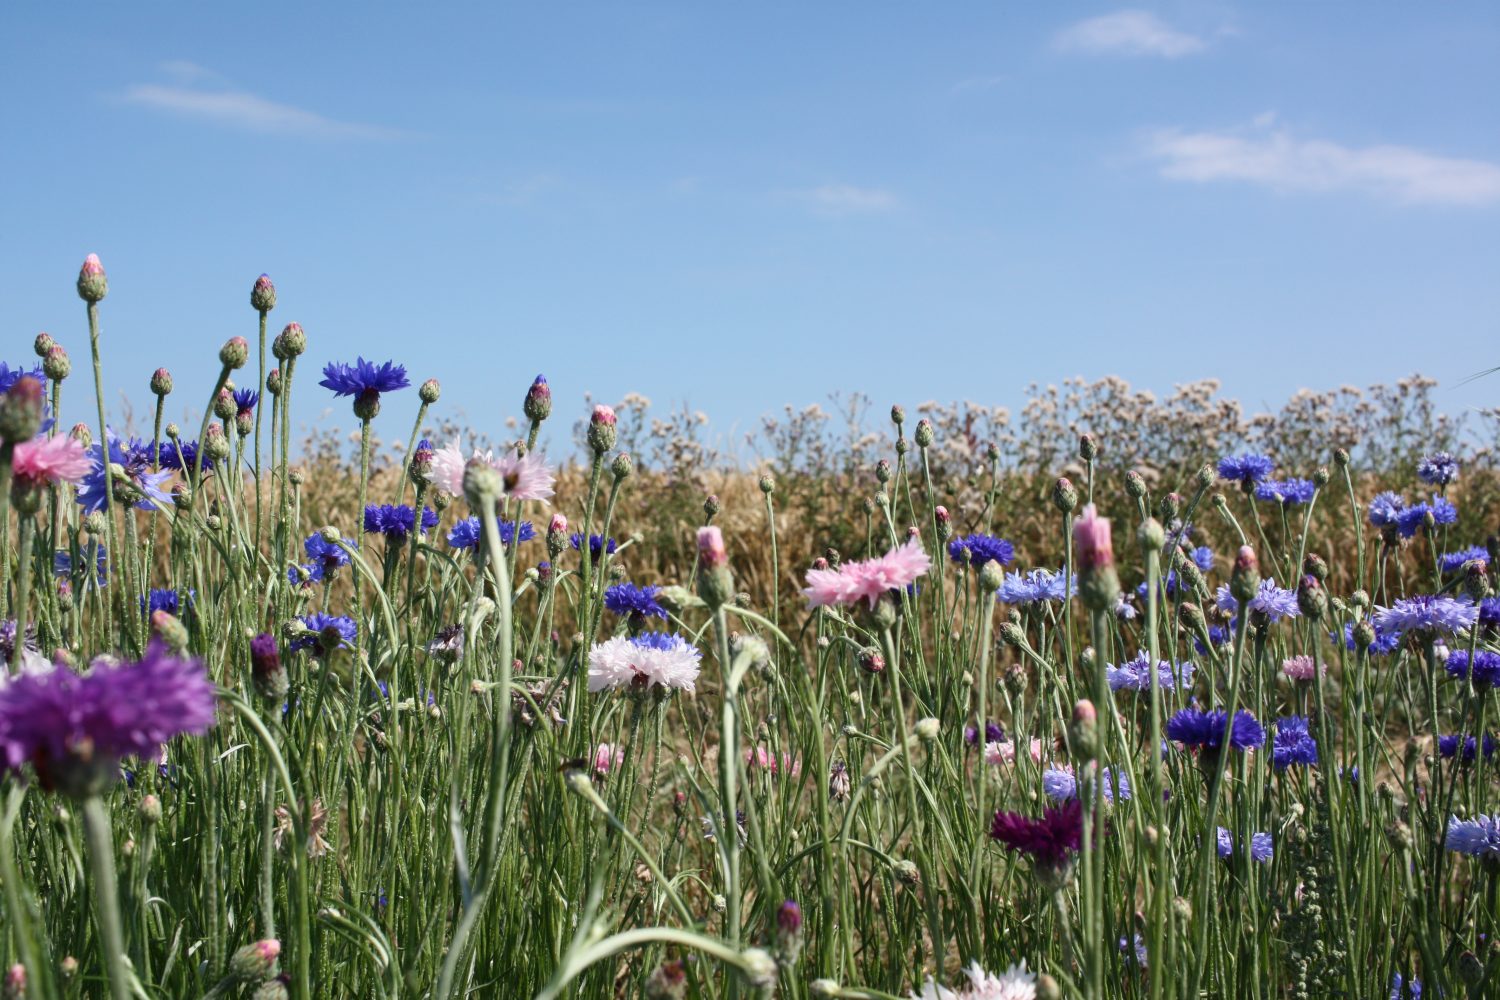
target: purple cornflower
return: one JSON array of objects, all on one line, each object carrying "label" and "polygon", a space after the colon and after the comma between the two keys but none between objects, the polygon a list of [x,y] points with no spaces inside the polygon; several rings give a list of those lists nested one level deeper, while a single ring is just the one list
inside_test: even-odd
[{"label": "purple cornflower", "polygon": [[[984,727],[984,743],[998,743],[1004,741],[1004,731],[1001,725],[993,721],[986,721]],[[964,739],[966,744],[972,746],[979,746],[979,728],[973,724],[964,728]]]},{"label": "purple cornflower", "polygon": [[[185,474],[191,473],[195,470],[199,450],[197,441],[180,440],[160,442],[160,468],[176,470]],[[212,458],[204,455],[202,468],[205,473],[213,471],[215,466]]]},{"label": "purple cornflower", "polygon": [[[1263,613],[1271,623],[1284,618],[1294,618],[1300,615],[1295,592],[1278,587],[1270,578],[1261,580],[1256,596],[1248,602],[1250,611]],[[1235,615],[1239,609],[1239,603],[1230,592],[1229,585],[1221,585],[1216,592],[1216,605],[1222,611]]]},{"label": "purple cornflower", "polygon": [[[1471,762],[1475,759],[1478,743],[1475,736],[1451,734],[1438,736],[1437,743],[1439,755],[1445,759],[1451,759],[1458,755],[1463,762]],[[1483,738],[1483,753],[1486,758],[1492,757],[1498,745],[1492,734],[1486,733]]]},{"label": "purple cornflower", "polygon": [[1278,503],[1285,507],[1309,503],[1316,492],[1316,486],[1309,480],[1293,478],[1286,480],[1264,480],[1255,486],[1255,496],[1258,500]]},{"label": "purple cornflower", "polygon": [[1414,977],[1408,981],[1404,980],[1400,973],[1393,973],[1390,992],[1388,1000],[1421,1000],[1423,993],[1422,982]]},{"label": "purple cornflower", "polygon": [[[407,539],[416,525],[416,514],[410,505],[370,505],[366,506],[364,514],[364,529],[366,533],[380,533],[392,542],[401,543]],[[423,534],[438,524],[438,517],[430,508],[424,507],[422,511],[421,529]]]},{"label": "purple cornflower", "polygon": [[1181,710],[1173,715],[1166,725],[1166,737],[1192,749],[1219,750],[1227,736],[1229,747],[1240,751],[1261,746],[1265,740],[1264,728],[1249,711],[1241,709],[1236,712],[1231,725],[1227,712],[1221,708],[1206,712],[1191,708]]},{"label": "purple cornflower", "polygon": [[46,387],[47,379],[43,367],[39,364],[29,371],[22,366],[13,367],[0,360],[0,395],[8,393],[22,377],[31,377]]},{"label": "purple cornflower", "polygon": [[294,638],[288,647],[292,650],[309,649],[317,650],[320,646],[323,634],[335,629],[340,640],[340,646],[348,646],[356,638],[357,626],[353,619],[346,616],[334,616],[318,612],[302,616],[298,619],[308,631]]},{"label": "purple cornflower", "polygon": [[[67,550],[60,549],[55,552],[54,559],[54,575],[64,577],[71,577],[73,570],[72,554]],[[98,545],[96,564],[97,582],[102,588],[107,582],[108,569],[107,554],[107,548],[101,541]],[[88,546],[81,546],[80,556],[87,560]]]},{"label": "purple cornflower", "polygon": [[1449,654],[1444,667],[1448,674],[1455,677],[1471,677],[1476,686],[1486,688],[1500,686],[1500,654],[1487,650],[1476,650],[1473,657],[1473,665],[1471,670],[1469,653],[1464,650],[1455,650]]},{"label": "purple cornflower", "polygon": [[[310,562],[308,569],[314,581],[321,581],[332,576],[335,571],[349,562],[349,555],[340,545],[325,540],[320,532],[315,532],[304,539],[303,548]],[[356,547],[352,540],[344,538],[344,542],[352,547]]]},{"label": "purple cornflower", "polygon": [[[614,554],[617,548],[617,544],[615,538],[606,538],[597,534],[591,534],[588,539],[591,556],[595,559],[599,559],[602,553]],[[569,536],[569,543],[574,550],[580,550],[583,543],[583,537],[581,533],[575,532]]]},{"label": "purple cornflower", "polygon": [[[1118,666],[1106,665],[1106,677],[1111,691],[1130,690],[1140,691],[1149,690],[1151,673],[1147,652],[1141,651],[1137,657]],[[1169,661],[1162,660],[1157,663],[1158,682],[1161,689],[1168,690],[1175,689],[1180,679],[1182,686],[1191,686],[1195,665],[1190,662],[1178,663],[1175,668]]]},{"label": "purple cornflower", "polygon": [[1500,860],[1500,816],[1493,817],[1478,813],[1473,819],[1461,820],[1456,817],[1450,817],[1444,843],[1448,849],[1473,857],[1494,862]]},{"label": "purple cornflower", "polygon": [[1481,626],[1490,629],[1500,628],[1500,597],[1489,597],[1481,600],[1479,606],[1478,621]]},{"label": "purple cornflower", "polygon": [[1221,459],[1218,465],[1218,473],[1221,478],[1238,482],[1243,486],[1253,485],[1266,479],[1275,468],[1273,461],[1268,456],[1254,453],[1246,453],[1236,456],[1227,456]]},{"label": "purple cornflower", "polygon": [[[1065,599],[1065,573],[1061,568],[1055,573],[1039,569],[1035,569],[1023,574],[1018,571],[1006,575],[997,594],[997,601],[1012,605],[1025,605]],[[1071,578],[1071,594],[1077,594],[1077,574]]]},{"label": "purple cornflower", "polygon": [[1008,540],[986,534],[976,533],[964,537],[952,539],[948,544],[948,551],[951,561],[960,565],[969,565],[977,569],[982,567],[985,563],[993,561],[1006,566],[1014,559],[1014,547]]},{"label": "purple cornflower", "polygon": [[1378,632],[1401,636],[1409,632],[1430,636],[1440,633],[1450,635],[1474,625],[1478,618],[1478,608],[1470,601],[1457,599],[1443,595],[1417,595],[1412,597],[1398,600],[1389,608],[1377,607],[1371,620]]},{"label": "purple cornflower", "polygon": [[1458,478],[1459,464],[1454,456],[1446,452],[1439,452],[1423,458],[1417,468],[1418,477],[1424,482],[1436,486],[1446,486]]},{"label": "purple cornflower", "polygon": [[1377,528],[1383,528],[1398,524],[1402,511],[1406,509],[1405,497],[1390,491],[1385,491],[1376,495],[1369,504],[1368,515],[1371,525]]},{"label": "purple cornflower", "polygon": [[352,396],[367,401],[378,401],[380,394],[409,387],[410,383],[404,366],[388,361],[379,365],[358,357],[355,364],[329,363],[323,370],[324,378],[318,385],[333,391],[336,397]]},{"label": "purple cornflower", "polygon": [[[1267,863],[1272,860],[1274,853],[1274,841],[1272,835],[1267,832],[1252,833],[1250,848],[1251,859],[1260,863]],[[1228,858],[1233,852],[1233,835],[1226,827],[1217,827],[1217,853],[1222,858]]]},{"label": "purple cornflower", "polygon": [[[481,539],[482,527],[478,516],[467,518],[457,523],[447,534],[447,543],[455,549],[467,549],[477,546]],[[502,546],[508,549],[514,544],[517,536],[517,522],[500,520],[498,526],[498,530]],[[535,529],[530,521],[522,521],[519,527],[519,541],[524,542],[535,538]]]},{"label": "purple cornflower", "polygon": [[1316,741],[1310,733],[1307,718],[1300,716],[1290,716],[1278,720],[1275,725],[1275,733],[1272,746],[1273,764],[1278,771],[1294,765],[1316,766],[1318,759],[1318,747]]},{"label": "purple cornflower", "polygon": [[1476,561],[1488,563],[1489,557],[1486,548],[1476,546],[1463,550],[1443,554],[1440,560],[1442,571],[1449,574],[1458,573],[1469,561]]},{"label": "purple cornflower", "polygon": [[0,690],[0,747],[6,766],[16,772],[29,761],[43,786],[77,797],[98,793],[117,777],[121,757],[158,758],[164,743],[180,734],[202,734],[215,723],[216,692],[199,661],[177,658],[160,642],[153,639],[141,661],[118,666],[96,666],[83,676],[62,665],[50,673],[18,675]]},{"label": "purple cornflower", "polygon": [[[1078,778],[1070,771],[1053,767],[1044,771],[1042,777],[1043,792],[1054,801],[1063,802],[1075,799],[1078,794]],[[1128,778],[1123,772],[1115,776],[1114,769],[1106,767],[1101,770],[1102,780],[1101,787],[1105,800],[1111,803],[1131,800],[1131,788]]]},{"label": "purple cornflower", "polygon": [[159,486],[171,473],[150,472],[148,449],[134,441],[122,442],[109,430],[108,459],[104,458],[104,450],[96,443],[90,450],[92,466],[78,488],[77,501],[87,514],[104,509],[106,504],[105,490],[110,484],[108,465],[119,466],[124,472],[124,481],[113,480],[114,498],[142,510],[156,510],[153,500],[165,506],[170,506],[170,497]]},{"label": "purple cornflower", "polygon": [[641,588],[627,581],[606,588],[604,596],[605,607],[617,615],[640,619],[655,617],[663,620],[667,620],[667,613],[655,599],[661,588],[650,585]]},{"label": "purple cornflower", "polygon": [[1059,874],[1066,870],[1074,855],[1082,848],[1082,805],[1075,799],[1059,807],[1046,807],[1040,819],[1013,812],[997,811],[994,815],[990,833],[991,837],[1013,851],[1026,854],[1041,868],[1052,874]]}]

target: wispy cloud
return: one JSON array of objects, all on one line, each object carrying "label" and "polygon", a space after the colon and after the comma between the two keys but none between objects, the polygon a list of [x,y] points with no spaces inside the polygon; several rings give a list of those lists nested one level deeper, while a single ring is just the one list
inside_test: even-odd
[{"label": "wispy cloud", "polygon": [[1307,193],[1351,191],[1398,202],[1416,204],[1483,205],[1500,203],[1500,163],[1444,156],[1407,146],[1387,145],[1352,147],[1324,139],[1302,138],[1277,125],[1272,115],[1261,115],[1250,128],[1214,131],[1157,130],[1146,137],[1145,154],[1158,162],[1160,175],[1171,180],[1201,183],[1238,181],[1282,192]]},{"label": "wispy cloud", "polygon": [[839,216],[883,213],[896,208],[900,202],[893,193],[883,189],[862,187],[845,184],[827,184],[814,188],[790,193],[792,197],[820,215]]},{"label": "wispy cloud", "polygon": [[1149,12],[1136,9],[1126,9],[1073,24],[1059,33],[1053,42],[1057,48],[1066,51],[1166,58],[1178,58],[1202,51],[1208,44],[1204,38],[1174,28]]},{"label": "wispy cloud", "polygon": [[299,135],[331,139],[397,139],[408,133],[382,126],[337,120],[307,109],[275,101],[228,84],[210,70],[186,61],[171,61],[159,68],[176,82],[168,84],[145,83],[128,86],[119,97],[125,103],[166,113],[215,123],[227,127],[266,134]]}]

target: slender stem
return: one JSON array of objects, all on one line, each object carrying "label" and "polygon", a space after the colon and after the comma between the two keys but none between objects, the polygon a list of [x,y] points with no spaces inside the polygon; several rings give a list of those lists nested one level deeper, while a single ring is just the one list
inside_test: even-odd
[{"label": "slender stem", "polygon": [[119,909],[117,881],[113,853],[113,838],[109,813],[100,797],[92,794],[81,804],[92,876],[95,890],[96,914],[100,935],[101,959],[107,973],[113,1000],[127,1000],[131,997],[130,978],[127,970],[123,931]]}]

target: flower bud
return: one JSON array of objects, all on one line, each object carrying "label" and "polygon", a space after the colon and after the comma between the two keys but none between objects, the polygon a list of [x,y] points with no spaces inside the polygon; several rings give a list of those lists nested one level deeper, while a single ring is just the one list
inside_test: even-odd
[{"label": "flower bud", "polygon": [[301,355],[306,349],[306,336],[299,323],[293,322],[288,324],[273,342],[273,354],[279,360],[287,360]]},{"label": "flower bud", "polygon": [[285,698],[289,687],[289,679],[281,660],[279,646],[274,635],[262,632],[250,640],[250,648],[253,686],[260,696],[270,702],[278,702]]},{"label": "flower bud", "polygon": [[215,461],[222,461],[230,456],[231,447],[222,426],[218,424],[211,424],[202,443],[203,453]]},{"label": "flower bud", "polygon": [[1238,550],[1231,573],[1230,592],[1242,606],[1256,596],[1261,579],[1258,567],[1258,562],[1255,551],[1248,545],[1244,545]]},{"label": "flower bud", "polygon": [[614,447],[617,439],[616,415],[613,409],[606,405],[600,404],[595,406],[592,412],[586,436],[589,445],[596,457],[600,457]]},{"label": "flower bud", "polygon": [[284,383],[283,376],[279,368],[272,368],[267,374],[265,386],[266,390],[271,396],[276,397],[280,396],[284,387]]},{"label": "flower bud", "polygon": [[39,358],[45,358],[50,349],[56,345],[55,339],[48,333],[43,332],[38,334],[34,340],[34,351]]},{"label": "flower bud", "polygon": [[1342,447],[1336,447],[1333,451],[1333,460],[1335,465],[1341,469],[1346,468],[1350,462],[1350,454],[1348,450]]},{"label": "flower bud", "polygon": [[1098,752],[1098,733],[1097,712],[1091,701],[1085,699],[1076,702],[1068,731],[1068,742],[1070,750],[1076,760],[1081,762],[1095,760]]},{"label": "flower bud", "polygon": [[769,496],[774,493],[776,486],[775,477],[769,473],[764,473],[759,479],[759,489],[765,495]]},{"label": "flower bud", "polygon": [[552,408],[552,399],[550,387],[544,376],[539,374],[528,389],[523,404],[523,414],[534,424],[539,424],[550,416]]},{"label": "flower bud", "polygon": [[931,717],[923,717],[914,724],[913,731],[918,738],[926,743],[930,743],[937,739],[940,732],[940,724],[938,719]]},{"label": "flower bud", "polygon": [[553,515],[550,521],[546,536],[547,547],[550,557],[555,560],[568,546],[568,522],[566,516],[559,512]]},{"label": "flower bud", "polygon": [[867,674],[876,675],[883,673],[886,665],[884,657],[879,649],[873,646],[868,646],[861,649],[857,655],[858,666]]},{"label": "flower bud", "polygon": [[1327,486],[1330,481],[1330,474],[1327,468],[1320,466],[1313,473],[1312,480],[1316,488],[1321,489]]},{"label": "flower bud", "polygon": [[57,382],[65,380],[71,373],[71,361],[65,349],[60,345],[53,345],[43,360],[42,369],[47,378]]},{"label": "flower bud", "polygon": [[1205,464],[1199,468],[1193,480],[1200,491],[1205,491],[1210,488],[1217,480],[1217,470],[1210,464]]},{"label": "flower bud", "polygon": [[77,280],[77,292],[84,301],[93,304],[99,302],[106,296],[108,288],[106,275],[98,256],[91,253],[86,258]]},{"label": "flower bud", "polygon": [[465,498],[473,510],[482,510],[482,500],[487,499],[494,500],[504,494],[504,482],[500,472],[484,459],[475,457],[469,460],[464,467],[462,485]]},{"label": "flower bud", "polygon": [[716,526],[706,526],[698,529],[696,539],[698,548],[700,568],[699,589],[700,597],[715,611],[730,601],[733,594],[733,583],[728,566],[727,552],[720,529]]},{"label": "flower bud", "polygon": [[934,437],[933,429],[930,420],[923,418],[918,421],[915,429],[914,436],[915,443],[921,448],[927,448],[932,444]]},{"label": "flower bud", "polygon": [[45,389],[39,380],[29,375],[22,375],[9,390],[0,396],[0,438],[12,444],[23,442],[35,436],[40,427],[43,418]]},{"label": "flower bud", "polygon": [[1148,517],[1141,525],[1138,531],[1138,538],[1142,547],[1150,551],[1159,551],[1165,544],[1165,533],[1160,522],[1154,518]]},{"label": "flower bud", "polygon": [[253,285],[250,300],[253,309],[263,314],[272,310],[276,304],[276,290],[269,276],[263,273],[256,280]]},{"label": "flower bud", "polygon": [[231,370],[236,370],[244,366],[248,360],[249,348],[248,342],[243,337],[235,336],[226,341],[219,354],[219,359],[224,368]]},{"label": "flower bud", "polygon": [[685,964],[680,960],[672,960],[663,963],[655,968],[646,980],[644,992],[647,1000],[681,1000],[686,997],[688,984]]},{"label": "flower bud", "polygon": [[230,974],[241,983],[258,983],[274,974],[281,947],[279,941],[272,939],[265,939],[245,946],[237,950],[230,959]]},{"label": "flower bud", "polygon": [[381,401],[379,391],[373,388],[367,388],[356,395],[353,401],[352,408],[355,415],[360,421],[367,422],[372,420],[379,414]]},{"label": "flower bud", "polygon": [[999,590],[1003,582],[1004,574],[1002,566],[997,560],[989,559],[981,567],[979,575],[980,586],[983,592],[993,594]]},{"label": "flower bud", "polygon": [[1316,553],[1308,553],[1305,557],[1303,563],[1303,571],[1304,575],[1312,576],[1320,582],[1326,581],[1329,571],[1326,561]]},{"label": "flower bud", "polygon": [[1027,643],[1024,631],[1020,625],[1011,621],[1005,621],[998,627],[998,633],[1002,642],[1009,646],[1017,648],[1024,647]]},{"label": "flower bud", "polygon": [[1055,482],[1052,491],[1051,497],[1053,505],[1060,513],[1071,514],[1076,510],[1079,500],[1079,494],[1069,479],[1060,476]]},{"label": "flower bud", "polygon": [[151,614],[150,623],[152,633],[164,643],[171,652],[180,656],[187,651],[189,640],[188,632],[181,620],[164,610],[157,610]]},{"label": "flower bud", "polygon": [[233,419],[238,409],[231,389],[227,387],[219,391],[213,402],[212,408],[214,415],[223,420]]},{"label": "flower bud", "polygon": [[780,961],[786,965],[795,964],[801,952],[803,941],[802,926],[803,922],[802,913],[799,904],[792,900],[785,900],[776,912],[775,950]]},{"label": "flower bud", "polygon": [[1144,479],[1139,472],[1133,470],[1126,473],[1125,480],[1125,488],[1128,495],[1133,499],[1139,500],[1145,497],[1147,492],[1147,486]]},{"label": "flower bud", "polygon": [[898,404],[893,404],[890,411],[890,420],[898,427],[904,424],[905,418],[905,411],[903,407]]},{"label": "flower bud", "polygon": [[878,482],[883,485],[889,482],[892,472],[890,462],[883,458],[878,460],[875,466],[875,476]]},{"label": "flower bud", "polygon": [[1098,516],[1093,504],[1085,506],[1082,516],[1074,523],[1074,542],[1077,553],[1079,577],[1079,592],[1086,606],[1093,610],[1102,611],[1112,608],[1120,592],[1119,580],[1114,566],[1110,521]]},{"label": "flower bud", "polygon": [[711,494],[706,496],[703,503],[703,507],[706,519],[710,520],[721,512],[721,502],[717,495]]},{"label": "flower bud", "polygon": [[633,460],[629,453],[621,452],[614,459],[611,464],[611,473],[614,480],[620,482],[630,477],[633,472]]},{"label": "flower bud", "polygon": [[1089,463],[1093,462],[1096,458],[1098,454],[1098,446],[1094,437],[1090,434],[1080,434],[1078,455],[1084,462]]},{"label": "flower bud", "polygon": [[1368,650],[1375,640],[1376,636],[1374,628],[1368,620],[1362,619],[1353,626],[1351,632],[1356,648],[1362,652]]},{"label": "flower bud", "polygon": [[161,800],[154,794],[146,794],[140,801],[137,808],[137,812],[141,822],[145,826],[153,826],[161,821],[163,813]]},{"label": "flower bud", "polygon": [[429,378],[420,385],[418,395],[421,402],[429,405],[437,402],[440,397],[441,391],[441,387],[438,380]]},{"label": "flower bud", "polygon": [[1320,581],[1314,575],[1303,575],[1299,582],[1297,592],[1297,604],[1303,616],[1313,622],[1319,621],[1327,611],[1328,596]]},{"label": "flower bud", "polygon": [[1482,601],[1491,596],[1492,590],[1488,576],[1488,563],[1484,560],[1468,560],[1462,567],[1464,592],[1476,603]]}]

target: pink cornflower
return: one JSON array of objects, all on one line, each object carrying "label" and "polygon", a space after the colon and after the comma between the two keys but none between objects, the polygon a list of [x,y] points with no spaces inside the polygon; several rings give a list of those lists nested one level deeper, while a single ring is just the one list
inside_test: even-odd
[{"label": "pink cornflower", "polygon": [[[984,753],[986,763],[992,766],[1014,763],[1015,755],[1015,744],[1011,739],[1002,741],[991,741],[985,744]],[[1029,755],[1033,762],[1040,763],[1042,756],[1042,741],[1038,738],[1032,738],[1030,742]]]},{"label": "pink cornflower", "polygon": [[36,438],[17,444],[13,457],[13,476],[18,484],[35,487],[42,487],[65,482],[77,485],[91,470],[91,461],[81,443],[73,438],[59,435],[49,438]]},{"label": "pink cornflower", "polygon": [[[547,501],[554,495],[555,475],[540,453],[532,452],[522,456],[514,449],[497,459],[491,451],[475,452],[471,458],[484,462],[500,473],[504,483],[504,496],[509,499]],[[464,496],[463,478],[466,461],[457,440],[452,442],[432,454],[429,476],[432,483],[440,489],[455,496]]]},{"label": "pink cornflower", "polygon": [[614,746],[608,743],[600,743],[595,751],[594,760],[594,771],[601,776],[607,775],[611,770],[622,765],[624,757],[624,751],[622,747]]},{"label": "pink cornflower", "polygon": [[873,610],[881,596],[890,591],[908,587],[929,570],[931,563],[918,538],[913,538],[878,558],[864,561],[845,563],[836,569],[810,569],[805,577],[808,585],[803,591],[812,606],[853,605],[863,598]]},{"label": "pink cornflower", "polygon": [[1093,503],[1084,507],[1081,517],[1074,524],[1074,541],[1077,552],[1078,566],[1081,572],[1113,565],[1113,555],[1110,523],[1108,519],[1099,517]]},{"label": "pink cornflower", "polygon": [[801,760],[792,756],[789,752],[783,751],[779,756],[762,745],[745,750],[747,767],[767,771],[774,775],[786,774],[795,777],[800,775],[801,767]]},{"label": "pink cornflower", "polygon": [[1300,655],[1284,659],[1282,666],[1283,673],[1289,678],[1295,681],[1312,681],[1317,673],[1327,674],[1327,664],[1317,664],[1312,656]]},{"label": "pink cornflower", "polygon": [[727,565],[727,554],[721,530],[718,526],[707,526],[697,529],[697,544],[701,561],[704,567],[711,569]]}]

